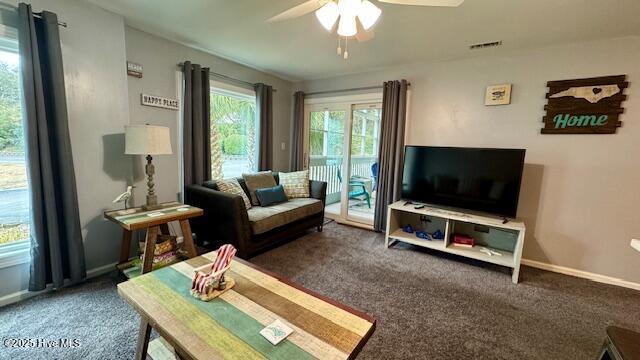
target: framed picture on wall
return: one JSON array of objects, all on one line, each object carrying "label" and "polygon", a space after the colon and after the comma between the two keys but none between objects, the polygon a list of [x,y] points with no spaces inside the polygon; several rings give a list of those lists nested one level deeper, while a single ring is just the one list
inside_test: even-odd
[{"label": "framed picture on wall", "polygon": [[486,88],[485,101],[485,105],[489,106],[500,105],[506,105],[510,104],[511,96],[511,92],[512,84],[499,84],[497,85],[491,85]]}]

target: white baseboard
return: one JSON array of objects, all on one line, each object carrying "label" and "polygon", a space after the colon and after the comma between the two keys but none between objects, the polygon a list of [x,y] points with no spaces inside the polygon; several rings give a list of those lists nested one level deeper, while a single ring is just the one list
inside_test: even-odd
[{"label": "white baseboard", "polygon": [[[47,286],[47,288],[41,291],[35,292],[31,292],[27,290],[23,290],[10,294],[0,297],[0,307],[14,303],[23,300],[48,292],[52,290],[51,286]],[[98,267],[87,271],[87,279],[91,279],[115,270],[115,266],[117,265],[117,261],[113,263]]]},{"label": "white baseboard", "polygon": [[10,294],[0,297],[0,307],[2,307],[16,302],[30,298],[49,291],[49,289],[45,289],[45,290],[37,292],[31,292],[27,290],[23,290]]},{"label": "white baseboard", "polygon": [[640,291],[640,283],[636,283],[617,278],[593,273],[575,269],[557,265],[550,264],[533,260],[523,258],[520,262],[524,265],[540,269],[586,279],[601,283],[613,285],[632,289]]},{"label": "white baseboard", "polygon": [[118,263],[119,262],[113,262],[115,263],[108,264],[103,266],[88,270],[87,273],[87,279],[90,279],[110,272],[115,270]]}]

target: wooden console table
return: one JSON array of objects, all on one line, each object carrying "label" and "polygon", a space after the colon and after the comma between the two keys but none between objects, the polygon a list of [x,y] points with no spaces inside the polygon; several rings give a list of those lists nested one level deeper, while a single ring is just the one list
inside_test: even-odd
[{"label": "wooden console table", "polygon": [[[517,284],[519,276],[521,258],[526,228],[523,222],[516,220],[510,220],[504,224],[502,219],[493,217],[461,212],[426,206],[420,209],[416,209],[417,204],[405,204],[407,201],[402,200],[389,205],[387,219],[387,229],[385,243],[387,247],[398,241],[491,263],[512,268],[512,282]],[[402,228],[409,223],[414,229],[424,230],[421,219],[428,219],[428,234],[440,229],[444,234],[444,239],[430,241],[419,238],[413,233],[405,233]],[[452,245],[451,235],[457,232],[464,233],[476,238],[477,244],[471,248],[459,247]],[[482,248],[487,248],[497,254],[490,255],[482,251]]]},{"label": "wooden console table", "polygon": [[146,229],[145,246],[143,257],[143,265],[141,271],[143,274],[151,271],[153,263],[153,256],[157,238],[159,234],[164,234],[169,235],[169,230],[168,223],[174,221],[179,221],[183,235],[185,250],[190,258],[197,256],[195,245],[193,241],[191,229],[188,219],[203,215],[203,210],[199,208],[177,202],[163,203],[159,209],[149,210],[145,210],[141,207],[124,210],[120,210],[108,211],[104,213],[104,217],[122,227],[123,231],[119,264],[123,264],[129,260],[130,254],[132,231]]}]

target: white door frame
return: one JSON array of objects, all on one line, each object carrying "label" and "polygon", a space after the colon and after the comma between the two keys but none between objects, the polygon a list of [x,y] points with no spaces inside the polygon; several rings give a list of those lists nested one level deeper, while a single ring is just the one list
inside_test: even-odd
[{"label": "white door frame", "polygon": [[344,132],[343,151],[344,161],[342,162],[341,171],[343,179],[341,186],[341,210],[339,215],[327,214],[325,216],[338,222],[371,229],[372,225],[368,224],[364,224],[356,219],[350,218],[348,210],[348,199],[350,172],[351,154],[351,137],[353,118],[353,112],[354,106],[365,104],[382,103],[382,92],[373,93],[337,96],[305,99],[304,114],[303,166],[305,170],[309,168],[309,144],[310,116],[311,112],[323,110],[342,111],[346,113]]}]

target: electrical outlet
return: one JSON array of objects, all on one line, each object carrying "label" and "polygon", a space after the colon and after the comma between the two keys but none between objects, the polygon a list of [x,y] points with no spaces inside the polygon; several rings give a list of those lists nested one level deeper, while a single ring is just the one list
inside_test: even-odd
[{"label": "electrical outlet", "polygon": [[286,150],[286,144],[287,143],[283,142],[281,144],[281,150]]}]

